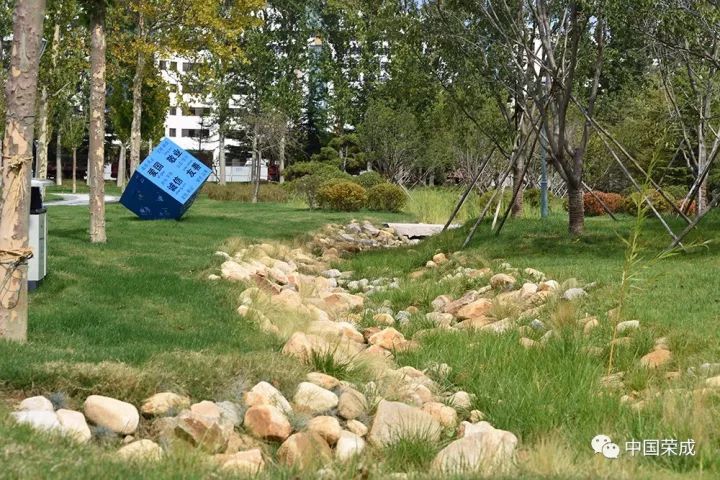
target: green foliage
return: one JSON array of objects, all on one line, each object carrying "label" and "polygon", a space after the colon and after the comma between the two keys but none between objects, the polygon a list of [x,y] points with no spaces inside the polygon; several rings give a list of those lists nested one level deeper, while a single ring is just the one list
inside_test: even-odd
[{"label": "green foliage", "polygon": [[[523,193],[523,199],[524,203],[532,207],[536,208],[540,207],[541,193],[540,189],[536,188],[526,188]],[[548,204],[550,204],[557,201],[559,199],[555,195],[548,191]]]},{"label": "green foliage", "polygon": [[321,148],[319,153],[313,154],[311,157],[311,162],[317,162],[335,164],[340,165],[341,160],[338,151],[331,147],[327,146]]},{"label": "green foliage", "polygon": [[[210,199],[224,201],[251,202],[253,195],[254,186],[246,183],[232,183],[224,185],[220,185],[215,183],[206,183],[201,191],[206,193]],[[289,197],[287,190],[279,185],[275,184],[265,184],[259,191],[258,202],[269,202],[284,203],[288,201]]]},{"label": "green foliage", "polygon": [[369,189],[367,203],[368,209],[378,211],[385,211],[398,212],[402,210],[407,201],[408,197],[405,191],[398,185],[387,183],[381,183]]},{"label": "green foliage", "polygon": [[335,180],[325,184],[318,190],[317,199],[320,206],[324,208],[341,211],[357,211],[364,207],[368,199],[367,192],[362,186],[350,181]]},{"label": "green foliage", "polygon": [[354,181],[368,190],[375,186],[387,182],[382,175],[375,171],[366,171],[355,177],[354,176]]},{"label": "green foliage", "polygon": [[61,126],[61,134],[62,132],[61,140],[63,146],[69,149],[76,149],[81,146],[85,136],[87,121],[84,116],[76,115],[65,117]]}]

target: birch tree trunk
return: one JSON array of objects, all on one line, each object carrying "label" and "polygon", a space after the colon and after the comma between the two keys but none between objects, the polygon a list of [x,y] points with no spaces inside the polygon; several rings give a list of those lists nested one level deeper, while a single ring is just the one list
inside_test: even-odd
[{"label": "birch tree trunk", "polygon": [[[145,54],[141,47],[138,51],[135,74],[133,81],[133,103],[130,146],[130,175],[132,176],[140,163],[141,135],[142,101],[142,85],[146,59]],[[139,31],[139,35],[143,38],[145,33],[143,13],[140,13],[138,21]]]},{"label": "birch tree trunk", "polygon": [[126,168],[126,147],[125,143],[121,142],[120,146],[120,150],[118,164],[118,170],[116,182],[117,186],[122,190],[123,190],[125,186]]},{"label": "birch tree trunk", "polygon": [[46,0],[17,0],[15,5],[12,50],[9,74],[5,87],[6,103],[6,119],[3,143],[3,188],[0,200],[0,338],[24,342],[27,337],[27,266],[30,195],[30,176],[32,161],[32,146],[34,133],[40,48]]},{"label": "birch tree trunk", "polygon": [[253,190],[252,203],[257,203],[258,199],[260,182],[261,168],[260,164],[261,160],[258,150],[258,142],[259,126],[257,118],[254,127],[252,143],[253,173],[254,188]]},{"label": "birch tree trunk", "polygon": [[63,175],[62,170],[62,158],[61,139],[62,137],[59,128],[56,139],[56,171],[55,182],[58,186],[62,185],[63,180],[62,175]]},{"label": "birch tree trunk", "polygon": [[285,182],[284,174],[285,166],[285,161],[286,139],[286,135],[284,131],[281,135],[279,147],[279,183],[282,184]]},{"label": "birch tree trunk", "polygon": [[223,131],[223,126],[220,126],[219,133],[219,139],[218,146],[219,150],[218,157],[219,167],[218,165],[219,177],[219,185],[226,185],[226,175],[225,152],[225,135]]},{"label": "birch tree trunk", "polygon": [[73,148],[72,151],[72,158],[73,156],[72,165],[72,193],[77,193],[77,185],[76,181],[77,175],[76,176],[77,168],[77,148]]},{"label": "birch tree trunk", "polygon": [[48,98],[47,87],[42,86],[40,96],[38,103],[38,132],[36,153],[37,155],[35,177],[42,179],[47,179],[48,155]]},{"label": "birch tree trunk", "polygon": [[99,7],[92,13],[91,26],[91,50],[90,54],[91,72],[89,143],[89,152],[88,156],[90,179],[90,242],[95,243],[106,243],[105,220],[104,187],[104,148],[105,126],[105,96],[106,84],[105,77],[106,69],[105,60],[106,50],[105,27],[105,12],[104,7]]}]

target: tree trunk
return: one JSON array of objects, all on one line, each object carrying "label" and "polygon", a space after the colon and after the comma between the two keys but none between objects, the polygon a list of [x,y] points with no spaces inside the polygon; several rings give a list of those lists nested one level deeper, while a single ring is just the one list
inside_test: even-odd
[{"label": "tree trunk", "polygon": [[27,267],[30,194],[30,176],[32,161],[32,148],[34,132],[40,47],[46,0],[16,0],[15,4],[12,49],[9,76],[5,85],[6,113],[3,147],[4,160],[2,174],[4,186],[0,200],[0,338],[24,342],[27,338]]},{"label": "tree trunk", "polygon": [[[133,102],[130,147],[130,175],[132,176],[140,163],[141,135],[142,101],[142,87],[146,58],[142,48],[138,50],[135,74],[133,81],[133,92],[132,90]],[[138,19],[139,35],[144,38],[144,18],[141,12]]]},{"label": "tree trunk", "polygon": [[279,166],[278,170],[279,178],[279,183],[282,184],[285,182],[284,174],[285,166],[285,161],[286,139],[286,134],[283,132],[281,135],[279,147]]},{"label": "tree trunk", "polygon": [[36,152],[37,158],[35,176],[36,178],[47,179],[48,157],[48,100],[47,87],[42,86],[40,96],[38,103],[38,132]]},{"label": "tree trunk", "polygon": [[59,128],[56,139],[56,175],[55,182],[58,186],[62,185],[63,180],[62,175],[62,160],[61,137],[61,133]]},{"label": "tree trunk", "polygon": [[72,151],[72,155],[73,159],[72,164],[72,192],[73,194],[77,192],[77,181],[76,183],[77,175],[76,176],[77,168],[77,148],[73,148]]},{"label": "tree trunk", "polygon": [[258,151],[258,135],[259,125],[257,119],[254,126],[252,145],[252,149],[253,165],[254,177],[253,175],[254,186],[252,199],[252,203],[257,203],[258,201],[260,181],[261,171],[261,160],[260,155]]},{"label": "tree trunk", "polygon": [[120,145],[120,150],[118,164],[118,172],[116,182],[117,186],[123,191],[125,186],[126,168],[126,146],[122,141]]},{"label": "tree trunk", "polygon": [[219,147],[218,159],[219,167],[218,165],[219,177],[219,185],[226,185],[226,175],[225,152],[225,135],[223,131],[223,126],[221,126],[219,130],[219,142],[218,149]]},{"label": "tree trunk", "polygon": [[569,223],[569,231],[571,235],[578,236],[582,235],[584,230],[584,207],[582,186],[577,186],[573,181],[569,179],[567,184],[568,188],[568,201]]},{"label": "tree trunk", "polygon": [[523,210],[523,197],[524,191],[523,187],[525,167],[525,159],[522,152],[518,152],[518,157],[513,167],[513,192],[517,191],[518,192],[512,205],[511,213],[513,217],[521,217]]},{"label": "tree trunk", "polygon": [[104,148],[105,126],[105,96],[106,84],[105,77],[106,69],[105,60],[106,50],[105,27],[105,14],[104,7],[97,7],[93,12],[91,22],[91,50],[90,54],[91,74],[89,143],[90,189],[90,239],[92,243],[106,243],[105,220],[104,187]]}]

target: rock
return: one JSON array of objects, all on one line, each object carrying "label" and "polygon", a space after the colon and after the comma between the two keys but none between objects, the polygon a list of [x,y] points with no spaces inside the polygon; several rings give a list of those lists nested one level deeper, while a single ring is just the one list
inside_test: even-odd
[{"label": "rock", "polygon": [[720,388],[720,376],[713,376],[715,377],[707,378],[705,381],[706,386],[712,388]]},{"label": "rock", "polygon": [[502,320],[490,323],[490,324],[483,326],[480,330],[498,334],[506,332],[513,328],[513,324],[511,318],[507,318]]},{"label": "rock", "polygon": [[597,318],[593,317],[589,318],[584,324],[583,328],[583,332],[585,335],[589,335],[593,329],[597,328],[599,326],[599,322]]},{"label": "rock", "polygon": [[120,458],[127,461],[157,461],[161,459],[163,454],[162,448],[156,443],[147,439],[142,439],[128,444],[120,448],[117,453]]},{"label": "rock", "polygon": [[434,299],[431,303],[431,305],[434,311],[439,311],[443,309],[446,305],[452,302],[452,298],[448,295],[440,295]]},{"label": "rock", "polygon": [[549,280],[541,282],[538,285],[538,291],[552,291],[557,290],[561,287],[560,286],[558,282],[554,280]]},{"label": "rock", "polygon": [[564,293],[562,298],[569,301],[586,296],[587,292],[581,288],[571,288],[567,290]]},{"label": "rock", "polygon": [[485,298],[481,298],[464,306],[457,311],[456,316],[462,319],[470,319],[484,316],[490,311],[493,306],[493,301]]},{"label": "rock", "polygon": [[236,403],[228,401],[215,403],[220,411],[220,423],[226,425],[230,425],[234,427],[242,425],[243,417],[243,409]]},{"label": "rock", "polygon": [[298,386],[295,394],[293,398],[294,404],[305,409],[315,414],[322,413],[334,408],[338,405],[338,398],[336,394],[328,390],[309,382],[301,382]]},{"label": "rock", "polygon": [[398,331],[392,327],[388,327],[376,333],[369,337],[368,342],[372,345],[376,345],[389,350],[400,348],[406,343],[405,337]]},{"label": "rock", "polygon": [[616,325],[616,333],[622,333],[629,330],[634,330],[639,329],[641,323],[637,320],[630,320],[626,321],[620,322]]},{"label": "rock", "polygon": [[462,391],[458,391],[449,397],[449,403],[456,408],[470,409],[472,401],[470,394],[466,392]]},{"label": "rock", "polygon": [[20,411],[47,411],[52,412],[55,410],[53,405],[50,400],[43,396],[37,396],[31,397],[25,399],[18,405],[17,410]]},{"label": "rock", "polygon": [[464,307],[469,304],[478,300],[479,296],[478,291],[470,290],[457,300],[450,302],[443,307],[442,311],[445,313],[450,313],[456,315],[460,309]]},{"label": "rock", "polygon": [[427,261],[425,265],[426,268],[436,268],[437,266],[437,265],[434,261],[430,260],[431,261]]},{"label": "rock", "polygon": [[526,349],[530,349],[539,346],[538,342],[526,337],[521,337],[519,340],[520,345],[524,347]]},{"label": "rock", "polygon": [[351,432],[359,436],[364,437],[368,432],[368,428],[362,422],[352,419],[354,420],[348,420],[346,424],[346,428]]},{"label": "rock", "polygon": [[538,286],[533,283],[524,283],[518,292],[519,298],[523,300],[526,300],[534,296],[538,291]]},{"label": "rock", "polygon": [[455,327],[461,330],[480,330],[484,327],[494,322],[495,321],[486,317],[475,317],[477,318],[468,319],[460,322],[455,325]]},{"label": "rock", "polygon": [[76,411],[64,409],[59,409],[56,414],[61,427],[61,431],[75,440],[81,443],[85,443],[91,439],[92,435],[83,413]]},{"label": "rock", "polygon": [[60,423],[55,412],[44,410],[23,410],[25,411],[12,412],[10,415],[16,423],[30,426],[34,429],[42,431],[48,431],[55,430],[60,428]]},{"label": "rock", "polygon": [[489,422],[485,421],[479,421],[474,423],[466,421],[462,421],[458,433],[459,437],[467,437],[481,433],[494,430],[494,428]]},{"label": "rock", "polygon": [[661,367],[665,365],[671,361],[672,355],[670,351],[665,349],[657,349],[647,354],[640,359],[640,363],[643,367],[652,369]]},{"label": "rock", "polygon": [[456,320],[453,314],[436,311],[433,312],[430,312],[425,315],[426,319],[430,320],[436,327],[443,328],[448,328],[455,323]]},{"label": "rock", "polygon": [[515,451],[518,441],[516,436],[510,432],[494,429],[461,438],[451,443],[437,454],[431,466],[433,471],[445,474],[463,474],[478,473],[482,475],[493,475],[508,474],[512,468]]},{"label": "rock", "polygon": [[437,402],[427,402],[422,406],[422,410],[429,414],[438,421],[443,428],[450,428],[454,429],[457,424],[457,412],[452,408],[444,404]]},{"label": "rock", "polygon": [[328,269],[330,270],[326,270],[321,273],[322,276],[328,278],[338,278],[343,274],[337,269]]},{"label": "rock", "polygon": [[202,416],[213,422],[219,423],[221,414],[220,408],[213,402],[207,400],[191,405],[190,410],[193,414]]},{"label": "rock", "polygon": [[373,319],[378,325],[382,325],[391,326],[395,324],[395,318],[391,315],[387,313],[380,313],[373,316]]},{"label": "rock", "polygon": [[249,408],[246,412],[244,418],[244,427],[253,435],[258,438],[280,441],[285,440],[292,432],[292,428],[285,414],[279,409],[271,405],[257,405]]},{"label": "rock", "polygon": [[324,439],[316,433],[310,432],[301,432],[292,435],[281,445],[277,452],[277,456],[280,463],[289,466],[294,466],[302,470],[328,463],[332,460],[332,451]]},{"label": "rock", "polygon": [[267,382],[261,381],[244,394],[244,402],[246,406],[250,407],[254,406],[267,405],[275,406],[284,412],[292,412],[292,407],[288,401],[279,390]]},{"label": "rock", "polygon": [[307,430],[318,434],[331,446],[336,444],[342,430],[338,419],[332,416],[317,416],[310,420],[307,425]]},{"label": "rock", "polygon": [[347,420],[354,419],[366,413],[367,409],[367,398],[360,392],[351,388],[344,388],[339,397],[338,408],[338,414],[343,418]]},{"label": "rock", "polygon": [[500,273],[492,276],[490,280],[490,284],[492,288],[499,289],[508,289],[512,287],[516,282],[515,278],[507,274]]},{"label": "rock", "polygon": [[436,265],[440,265],[447,262],[448,261],[447,256],[443,253],[436,253],[432,258],[432,260]]},{"label": "rock", "polygon": [[96,425],[104,427],[114,432],[127,435],[135,432],[139,423],[139,413],[134,405],[109,397],[97,395],[92,395],[86,398],[84,405],[84,411],[86,418]]},{"label": "rock", "polygon": [[310,382],[323,388],[330,390],[335,388],[340,385],[340,381],[334,377],[320,372],[311,372],[306,375],[306,379]]},{"label": "rock", "polygon": [[214,459],[220,463],[222,469],[236,474],[253,476],[263,471],[265,467],[265,463],[263,458],[261,449],[256,448],[231,454],[225,454],[215,455]]},{"label": "rock", "polygon": [[532,268],[524,268],[524,273],[536,281],[539,282],[543,281],[545,278],[545,274],[542,272]]},{"label": "rock", "polygon": [[427,413],[419,409],[400,402],[393,402],[385,400],[380,400],[368,437],[370,443],[379,447],[391,444],[403,438],[415,438],[422,436],[431,441],[438,441],[441,431],[440,423]]},{"label": "rock", "polygon": [[218,422],[219,419],[210,418],[193,412],[186,411],[177,417],[177,422],[174,429],[176,437],[186,441],[195,447],[202,449],[210,453],[219,453],[225,451],[231,429],[222,427]]},{"label": "rock", "polygon": [[146,399],[140,410],[144,415],[153,416],[162,416],[175,414],[181,410],[189,407],[191,403],[190,399],[188,397],[179,395],[172,392],[161,392],[163,393],[158,393]]},{"label": "rock", "polygon": [[360,455],[366,447],[366,442],[358,435],[349,431],[342,431],[336,446],[335,456],[337,460],[342,461],[348,460],[355,456]]},{"label": "rock", "polygon": [[534,319],[529,325],[532,329],[537,331],[541,331],[546,329],[546,325],[542,321],[538,319]]},{"label": "rock", "polygon": [[469,415],[469,419],[471,423],[477,423],[485,419],[485,417],[484,413],[479,410],[472,410]]}]

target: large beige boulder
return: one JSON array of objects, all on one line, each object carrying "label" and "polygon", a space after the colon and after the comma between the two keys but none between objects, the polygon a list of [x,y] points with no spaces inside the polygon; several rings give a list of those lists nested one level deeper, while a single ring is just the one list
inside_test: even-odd
[{"label": "large beige boulder", "polygon": [[315,414],[326,412],[331,409],[337,407],[339,399],[336,394],[328,390],[309,382],[301,382],[298,386],[295,394],[293,398],[295,405]]},{"label": "large beige boulder", "polygon": [[221,416],[222,412],[218,405],[214,402],[205,400],[191,405],[190,410],[193,414],[202,416],[211,421],[219,423]]},{"label": "large beige boulder", "polygon": [[402,333],[391,327],[388,327],[376,333],[369,337],[368,342],[372,345],[376,345],[388,350],[392,350],[402,346],[406,343],[406,340]]},{"label": "large beige boulder", "polygon": [[466,292],[463,296],[456,300],[450,302],[445,305],[442,310],[443,312],[448,313],[455,315],[462,308],[478,299],[479,295],[477,291],[473,290]]},{"label": "large beige boulder", "polygon": [[368,437],[371,444],[380,447],[394,443],[403,438],[411,438],[424,437],[432,441],[438,441],[442,429],[440,423],[429,414],[418,408],[410,406],[404,403],[381,400],[377,408]]},{"label": "large beige boulder", "polygon": [[265,469],[265,464],[261,449],[256,448],[231,454],[218,454],[213,457],[221,466],[222,469],[240,475],[256,475]]},{"label": "large beige boulder", "polygon": [[340,381],[334,377],[320,372],[311,372],[306,375],[306,379],[310,382],[323,388],[330,390],[340,385]]},{"label": "large beige boulder", "polygon": [[22,411],[12,412],[10,415],[16,423],[30,426],[31,427],[36,430],[43,431],[51,431],[59,429],[60,425],[56,413],[52,411],[42,410],[26,410]]},{"label": "large beige boulder", "polygon": [[90,429],[82,412],[65,409],[59,409],[56,414],[61,427],[60,430],[66,435],[81,443],[84,443],[90,440],[92,435]]},{"label": "large beige boulder", "polygon": [[312,432],[301,432],[292,435],[281,445],[277,452],[277,457],[280,463],[289,466],[295,466],[302,470],[313,467],[317,467],[329,463],[332,459],[332,451],[327,443],[319,434]]},{"label": "large beige boulder", "polygon": [[340,461],[346,461],[362,453],[366,446],[365,440],[360,435],[345,430],[340,433],[335,452],[336,459]]},{"label": "large beige boulder", "polygon": [[163,392],[153,395],[145,400],[140,410],[144,415],[153,416],[163,416],[178,412],[181,410],[189,407],[191,402],[189,398],[172,392]]},{"label": "large beige boulder", "polygon": [[429,414],[439,422],[443,428],[455,428],[457,424],[457,412],[451,407],[439,402],[427,402],[422,406],[422,410]]},{"label": "large beige boulder", "polygon": [[451,443],[438,453],[432,464],[432,471],[448,475],[467,474],[494,475],[508,474],[512,470],[515,451],[518,441],[516,436],[510,432],[497,429],[492,429],[462,438]]},{"label": "large beige boulder", "polygon": [[492,300],[484,298],[480,298],[464,306],[457,311],[456,316],[461,319],[469,319],[486,316],[493,306]]},{"label": "large beige boulder", "polygon": [[494,288],[498,288],[507,289],[511,288],[516,282],[515,278],[507,274],[500,273],[491,277],[490,281],[490,285]]},{"label": "large beige boulder", "polygon": [[362,334],[349,322],[336,322],[329,320],[318,320],[310,323],[307,330],[307,333],[319,336],[325,338],[330,341],[335,341],[339,342],[346,341],[351,341],[364,344],[365,340]]},{"label": "large beige boulder", "polygon": [[138,427],[139,421],[139,413],[137,409],[134,405],[109,397],[98,395],[92,395],[86,398],[84,405],[84,411],[86,418],[96,425],[106,428],[116,433],[127,435],[134,433]]},{"label": "large beige boulder", "polygon": [[117,453],[120,458],[127,461],[142,461],[144,462],[157,461],[161,459],[163,454],[162,448],[156,443],[147,439],[142,439],[128,444],[120,448]]},{"label": "large beige boulder", "polygon": [[43,396],[35,396],[24,399],[18,406],[17,409],[19,411],[45,411],[54,412],[54,406],[50,400]]},{"label": "large beige boulder", "polygon": [[263,405],[269,405],[274,406],[285,412],[291,412],[292,408],[290,404],[283,394],[268,382],[261,381],[244,394],[244,404],[249,407]]},{"label": "large beige boulder", "polygon": [[346,421],[346,426],[347,430],[361,437],[367,436],[368,430],[367,426],[361,422],[355,419]]},{"label": "large beige boulder", "polygon": [[292,432],[292,428],[285,414],[279,409],[271,405],[259,405],[250,407],[246,412],[244,418],[244,427],[253,435],[258,438],[281,441],[286,439]]},{"label": "large beige boulder", "polygon": [[366,413],[368,404],[367,399],[364,394],[352,388],[346,387],[342,391],[339,397],[338,408],[338,414],[343,418],[347,420],[354,419]]},{"label": "large beige boulder", "polygon": [[662,367],[668,364],[672,359],[672,354],[670,350],[659,348],[647,354],[640,359],[640,363],[643,367],[651,369],[658,368]]},{"label": "large beige boulder", "polygon": [[338,419],[332,416],[317,416],[310,420],[307,425],[307,430],[310,432],[314,432],[318,434],[331,446],[336,444],[342,430]]},{"label": "large beige boulder", "polygon": [[192,412],[186,411],[177,417],[174,430],[175,436],[189,443],[195,447],[206,451],[209,453],[219,453],[225,451],[232,428],[227,426],[223,426],[218,423],[218,419],[211,418]]}]

